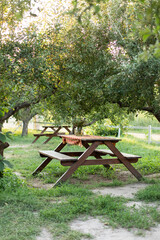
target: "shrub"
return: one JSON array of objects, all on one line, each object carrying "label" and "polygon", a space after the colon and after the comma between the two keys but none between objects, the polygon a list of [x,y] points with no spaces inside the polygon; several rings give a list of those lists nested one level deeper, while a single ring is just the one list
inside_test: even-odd
[{"label": "shrub", "polygon": [[0,191],[8,190],[9,191],[13,191],[20,187],[22,187],[24,184],[24,182],[20,179],[14,174],[13,174],[11,170],[7,169],[4,170],[3,178],[0,178]]},{"label": "shrub", "polygon": [[106,126],[104,125],[106,124],[96,124],[93,126],[88,129],[87,129],[86,133],[89,134],[93,135],[106,136],[113,136],[117,137],[118,133],[118,129],[117,128],[113,128]]}]

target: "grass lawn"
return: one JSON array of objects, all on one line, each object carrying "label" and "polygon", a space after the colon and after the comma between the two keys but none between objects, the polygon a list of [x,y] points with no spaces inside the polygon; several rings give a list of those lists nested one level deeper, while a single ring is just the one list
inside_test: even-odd
[{"label": "grass lawn", "polygon": [[[78,232],[70,230],[69,222],[80,216],[102,216],[111,226],[116,227],[120,226],[126,228],[148,229],[160,221],[160,214],[155,207],[134,209],[130,207],[126,207],[125,204],[128,200],[122,197],[98,196],[91,191],[92,189],[103,186],[108,186],[112,187],[138,181],[132,175],[123,173],[127,173],[125,167],[117,165],[113,169],[108,171],[102,166],[83,166],[78,169],[67,182],[60,186],[51,189],[47,189],[48,184],[51,184],[66,171],[67,167],[62,167],[57,160],[53,161],[38,175],[33,178],[31,174],[43,159],[39,157],[38,150],[47,150],[55,148],[61,140],[58,138],[53,138],[48,144],[43,144],[45,137],[38,140],[35,144],[31,144],[34,138],[31,132],[27,137],[22,137],[17,133],[13,138],[13,140],[9,140],[10,146],[5,152],[6,159],[10,161],[13,165],[13,170],[6,169],[3,179],[0,179],[0,239],[7,240],[21,240],[36,239],[43,227],[47,228],[52,235],[53,239],[70,240],[79,240],[85,235]],[[144,141],[136,139],[132,137],[125,137],[117,145],[120,150],[127,153],[132,153],[143,157],[134,165],[141,173],[144,177],[144,181],[151,184],[144,190],[138,191],[136,198],[142,201],[154,202],[160,200],[160,182],[158,178],[147,178],[148,174],[160,173],[160,146],[153,144],[148,145]],[[14,173],[20,173],[25,180],[20,180]],[[72,150],[78,149],[80,147],[72,146]],[[66,152],[71,147],[66,146]],[[84,237],[90,239],[90,234]]]}]

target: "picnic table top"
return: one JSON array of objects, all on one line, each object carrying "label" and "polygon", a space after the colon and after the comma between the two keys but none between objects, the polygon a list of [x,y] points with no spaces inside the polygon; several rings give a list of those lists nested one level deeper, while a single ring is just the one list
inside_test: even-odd
[{"label": "picnic table top", "polygon": [[104,137],[102,136],[88,135],[79,136],[75,135],[61,135],[60,133],[59,137],[61,137],[64,144],[65,143],[78,145],[83,141],[89,142],[92,143],[90,142],[100,141],[104,142],[105,141],[109,142],[113,142],[115,143],[119,141],[120,141],[122,140],[114,137]]},{"label": "picnic table top", "polygon": [[47,128],[52,127],[72,127],[68,125],[45,125],[41,127],[49,127]]}]

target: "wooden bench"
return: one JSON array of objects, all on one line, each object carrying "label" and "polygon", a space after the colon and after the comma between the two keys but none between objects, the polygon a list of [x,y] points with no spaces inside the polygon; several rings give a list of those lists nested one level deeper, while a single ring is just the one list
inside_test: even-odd
[{"label": "wooden bench", "polygon": [[[72,166],[76,161],[77,163],[77,158],[68,155],[73,154],[70,152],[66,152],[62,153],[51,150],[46,150],[48,151],[39,151],[41,157],[47,157],[40,165],[32,174],[35,175],[43,170],[44,167],[53,159],[60,160],[61,165],[64,166]],[[81,165],[103,165],[105,166],[107,164],[122,164],[122,163],[117,157],[115,158],[105,159],[101,158],[97,159],[88,159]],[[124,157],[126,157],[130,163],[136,163],[140,157],[141,156],[126,153],[122,153]],[[109,155],[115,157],[114,153],[111,150],[107,149],[98,149],[94,151],[97,152],[101,154],[102,155]],[[75,152],[75,155],[78,157],[81,153],[82,152]],[[91,155],[94,156],[94,153]]]},{"label": "wooden bench", "polygon": [[35,136],[47,136],[45,137],[54,136],[58,136],[62,134],[66,134],[64,133],[55,134],[53,133],[41,133],[37,134],[32,134]]},{"label": "wooden bench", "polygon": [[[107,149],[96,149],[95,151],[105,155],[108,154],[111,156],[115,156],[115,155],[111,150]],[[141,156],[130,154],[121,152],[123,156],[127,158],[128,159],[137,159],[137,161],[140,157],[141,159]]]},{"label": "wooden bench", "polygon": [[60,134],[50,133],[40,133],[38,134],[32,134],[37,138],[32,142],[35,142],[39,137],[44,136],[48,137],[47,140],[42,144],[45,144],[46,143],[54,137],[56,137],[62,134],[58,133]]},{"label": "wooden bench", "polygon": [[[97,159],[99,158],[93,159],[89,159],[84,162],[83,165],[105,165],[103,166],[110,164],[122,164],[122,163],[115,155],[111,150],[107,149],[96,149],[95,152],[100,153],[101,156],[109,155],[114,157],[116,158],[102,159],[104,158]],[[140,157],[141,156],[125,153],[122,152],[122,155],[127,158],[130,163],[136,163]],[[71,166],[75,161],[76,163],[77,159],[73,159],[69,160],[69,158],[66,162],[65,158],[62,162],[61,160],[61,165],[66,166]],[[93,156],[95,156],[94,152],[92,155]],[[66,152],[65,153],[66,155]]]},{"label": "wooden bench", "polygon": [[[61,134],[47,133],[41,133],[37,134],[32,134],[37,137],[37,136],[41,137],[40,136],[52,137],[55,136],[55,137],[61,135]],[[63,132],[63,134],[64,134],[64,133]]]},{"label": "wooden bench", "polygon": [[62,160],[77,160],[77,158],[69,156],[65,154],[51,150],[46,150],[48,151],[39,151],[41,157],[49,157],[53,159]]},{"label": "wooden bench", "polygon": [[36,175],[37,173],[41,172],[44,167],[53,159],[56,159],[62,161],[60,162],[65,161],[72,161],[72,165],[73,163],[73,162],[77,161],[77,159],[73,157],[51,150],[46,150],[48,151],[39,151],[41,157],[47,157],[40,165],[32,174],[32,175]]}]

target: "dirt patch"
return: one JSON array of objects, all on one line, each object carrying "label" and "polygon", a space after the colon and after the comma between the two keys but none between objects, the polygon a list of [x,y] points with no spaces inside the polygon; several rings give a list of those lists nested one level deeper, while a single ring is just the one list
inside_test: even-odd
[{"label": "dirt patch", "polygon": [[36,240],[52,240],[53,239],[51,233],[45,228],[43,228],[39,236],[36,237]]},{"label": "dirt patch", "polygon": [[95,174],[97,175],[93,175],[89,174],[91,175],[87,175],[87,179],[80,179],[71,177],[69,180],[70,183],[73,184],[78,184],[76,183],[83,184],[87,184],[89,185],[94,183],[105,182],[109,183],[113,181],[109,179],[106,179],[108,178]]},{"label": "dirt patch", "polygon": [[[149,231],[140,231],[136,229],[128,230],[123,228],[113,229],[105,223],[99,218],[88,217],[88,219],[84,218],[77,219],[71,222],[70,226],[71,230],[75,230],[87,234],[91,234],[94,240],[101,240],[105,239],[110,240],[122,240],[126,239],[133,240],[151,240],[149,239],[155,240],[159,239],[160,224],[154,228]],[[126,198],[129,198],[133,201],[129,201],[126,205],[128,207],[133,207],[138,208],[144,206],[156,206],[156,208],[158,204],[147,204],[140,202],[134,200],[134,196],[137,191],[145,188],[149,184],[138,182],[133,184],[128,184],[124,186],[114,187],[105,187],[92,190],[95,194],[105,195],[109,194],[113,196],[122,196]],[[29,186],[33,187],[38,188],[50,189],[54,184],[47,184],[43,183],[40,179],[34,178],[28,182]],[[36,240],[49,240],[53,239],[51,233],[45,228],[43,228],[39,236],[36,237]],[[93,181],[98,181],[100,182],[105,181],[112,182],[112,180],[106,179],[106,177],[95,175],[90,175],[88,180],[85,182],[89,182],[93,184]],[[122,180],[121,176],[126,179],[130,178],[130,173],[126,171],[127,172],[122,172],[118,171],[119,176]],[[81,180],[71,178],[72,183],[76,181],[80,183]],[[59,199],[51,200],[55,203],[59,203]],[[156,176],[151,175],[148,177],[157,177],[157,173]],[[83,238],[80,240],[88,240],[87,238]],[[22,176],[17,173],[20,178]],[[82,183],[85,184],[83,179]]]},{"label": "dirt patch", "polygon": [[[121,240],[125,239],[134,240],[151,240],[149,239],[155,240],[159,239],[160,224],[149,231],[133,229],[129,231],[128,230],[123,228],[113,229],[105,223],[98,218],[89,217],[86,221],[86,219],[81,219],[81,218],[73,221],[70,225],[71,229],[74,230],[79,231],[86,234],[91,234],[93,238],[93,240],[101,240],[105,239],[110,240]],[[125,186],[119,187],[108,187],[97,189],[92,190],[94,193],[102,195],[106,195],[108,194],[114,196],[122,196],[126,198],[130,198],[133,199],[135,194],[138,190],[143,189],[149,185],[142,183],[137,183],[133,184],[129,184]],[[147,204],[133,200],[127,203],[126,204],[127,207],[133,207],[138,208],[144,206],[144,207],[148,206],[152,207],[156,206],[157,207],[156,203]],[[83,240],[88,240],[84,238],[83,238]]]},{"label": "dirt patch", "polygon": [[80,179],[71,177],[69,180],[70,183],[75,184],[79,183],[82,184],[89,184],[87,185],[93,184],[105,182],[106,183],[111,183],[113,182],[113,178],[119,180],[117,181],[127,182],[129,180],[133,180],[136,178],[128,171],[123,171],[119,169],[117,169],[113,172],[113,176],[109,177],[104,176],[96,174],[89,174],[87,175],[87,179]]},{"label": "dirt patch", "polygon": [[114,196],[122,196],[126,198],[133,198],[135,193],[136,193],[138,190],[143,189],[147,186],[148,186],[147,184],[136,182],[138,183],[133,184],[129,184],[125,186],[119,187],[107,187],[99,189],[96,189],[92,190],[92,192],[98,194],[102,195],[106,195],[108,194]]},{"label": "dirt patch", "polygon": [[42,182],[41,180],[35,178],[28,181],[28,183],[29,187],[40,188],[45,189],[49,189],[53,187],[53,184],[48,183],[48,184]]},{"label": "dirt patch", "polygon": [[25,176],[24,178],[21,173],[17,172],[14,172],[15,175],[19,178],[23,180],[25,180]]},{"label": "dirt patch", "polygon": [[[141,233],[134,229],[131,231],[129,231],[123,228],[113,229],[110,227],[105,225],[105,223],[104,223],[97,218],[93,218],[91,217],[86,220],[84,219],[79,219],[72,222],[70,226],[72,230],[80,231],[81,232],[86,234],[90,234],[94,237],[91,239],[96,240],[105,240],[103,239],[112,240],[122,240],[126,239],[133,240],[155,240],[159,239],[160,225],[159,225],[156,227],[151,229],[151,231],[147,231],[141,232],[142,235],[143,233],[143,236],[139,236],[136,234],[140,234]],[[83,238],[83,240],[89,240],[84,238]]]}]

